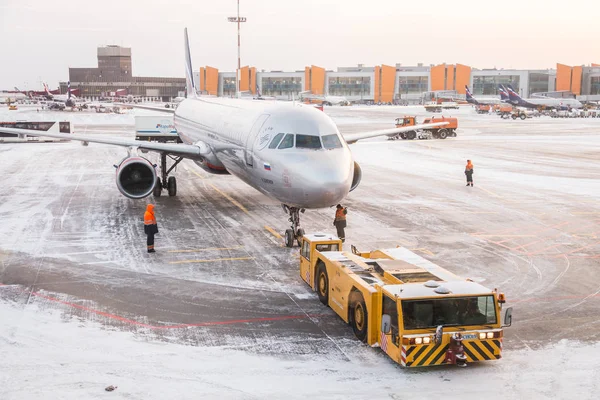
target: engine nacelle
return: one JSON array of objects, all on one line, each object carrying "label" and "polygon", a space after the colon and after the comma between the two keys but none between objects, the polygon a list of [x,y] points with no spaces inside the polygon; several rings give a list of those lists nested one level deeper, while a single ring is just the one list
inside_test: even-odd
[{"label": "engine nacelle", "polygon": [[151,195],[157,182],[157,177],[155,167],[147,159],[140,157],[130,157],[125,159],[117,166],[116,177],[116,183],[120,192],[127,197],[133,199],[141,199]]},{"label": "engine nacelle", "polygon": [[350,191],[352,191],[357,188],[361,180],[362,176],[362,171],[358,163],[355,160],[354,165],[354,171],[353,178],[351,186]]}]

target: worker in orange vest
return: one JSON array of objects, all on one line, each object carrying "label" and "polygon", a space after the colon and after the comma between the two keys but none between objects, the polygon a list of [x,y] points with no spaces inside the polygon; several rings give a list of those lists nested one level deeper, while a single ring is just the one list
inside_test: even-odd
[{"label": "worker in orange vest", "polygon": [[466,186],[470,186],[473,187],[473,177],[472,179],[473,173],[473,165],[471,161],[472,160],[467,160],[467,163],[465,169],[465,173],[467,181],[467,182]]},{"label": "worker in orange vest", "polygon": [[345,242],[345,232],[344,230],[346,226],[346,222],[347,208],[343,207],[339,204],[337,204],[336,209],[335,218],[333,223],[337,230],[337,235],[342,241],[342,243]]},{"label": "worker in orange vest", "polygon": [[157,223],[154,212],[154,204],[148,204],[146,210],[144,214],[144,230],[147,237],[147,253],[155,253],[154,246],[154,235],[158,233]]}]

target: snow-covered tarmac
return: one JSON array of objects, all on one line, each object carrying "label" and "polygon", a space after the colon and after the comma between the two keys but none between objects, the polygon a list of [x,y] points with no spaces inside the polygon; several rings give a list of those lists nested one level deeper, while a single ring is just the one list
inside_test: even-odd
[{"label": "snow-covered tarmac", "polygon": [[[457,111],[461,123],[457,138],[432,141],[390,141],[375,139],[351,145],[352,152],[364,171],[362,183],[347,199],[349,210],[348,242],[362,249],[403,245],[445,268],[506,292],[509,306],[514,306],[514,324],[505,330],[503,359],[462,369],[444,367],[417,371],[401,369],[378,351],[355,341],[351,329],[319,302],[297,275],[297,249],[287,250],[265,227],[282,232],[288,221],[280,206],[233,177],[209,176],[188,161],[178,167],[178,197],[156,199],[160,227],[155,258],[147,255],[140,221],[146,202],[124,199],[115,188],[113,165],[125,155],[122,149],[98,145],[83,147],[76,143],[0,144],[0,361],[0,399],[49,398],[301,398],[435,398],[448,394],[464,398],[595,398],[600,385],[599,306],[600,294],[600,119],[568,120],[546,118],[506,121],[465,108]],[[0,108],[0,119],[71,119],[79,133],[132,135],[134,116],[79,113],[9,112]],[[343,133],[389,127],[397,116],[425,113],[416,107],[326,107]],[[332,210],[310,210],[301,216],[305,231],[331,231]],[[465,188],[463,169],[467,157],[475,162],[475,188]],[[113,394],[104,392],[105,385],[119,386]]]}]

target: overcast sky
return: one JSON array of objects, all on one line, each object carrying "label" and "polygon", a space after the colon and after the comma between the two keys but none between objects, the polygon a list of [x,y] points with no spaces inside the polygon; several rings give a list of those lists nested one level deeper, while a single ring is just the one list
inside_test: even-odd
[{"label": "overcast sky", "polygon": [[[478,68],[554,68],[557,62],[573,65],[600,63],[600,0],[504,0],[496,1],[474,0],[441,0],[413,1],[391,0],[241,0],[241,14],[249,20],[242,25],[242,64],[268,70],[300,70],[312,64],[334,70],[338,66],[394,64],[413,65],[417,64],[461,63]],[[22,88],[41,89],[41,81],[47,81],[52,89],[68,78],[68,67],[96,67],[96,46],[115,44],[132,48],[133,75],[184,77],[183,28],[188,26],[194,70],[207,64],[223,71],[234,71],[237,64],[236,26],[226,18],[236,14],[236,0],[99,0],[0,0],[0,89]]]}]

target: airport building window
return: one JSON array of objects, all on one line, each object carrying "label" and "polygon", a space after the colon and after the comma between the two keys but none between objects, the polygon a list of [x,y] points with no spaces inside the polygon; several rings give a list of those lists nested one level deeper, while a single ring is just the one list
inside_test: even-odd
[{"label": "airport building window", "polygon": [[473,76],[473,94],[478,95],[498,95],[498,84],[507,85],[511,85],[518,92],[520,81],[520,75],[502,75],[500,76]]},{"label": "airport building window", "polygon": [[549,75],[541,73],[529,73],[529,94],[536,93],[543,93],[549,91]]},{"label": "airport building window", "polygon": [[600,76],[594,76],[596,77],[591,77],[590,82],[590,95],[599,95],[600,93]]},{"label": "airport building window", "polygon": [[270,149],[274,149],[277,148],[277,147],[280,142],[282,137],[283,137],[284,133],[278,133],[271,142],[269,146]]},{"label": "airport building window", "polygon": [[292,93],[297,94],[302,90],[300,77],[262,77],[262,95],[267,96],[275,96],[288,95]]},{"label": "airport building window", "polygon": [[326,135],[322,137],[323,145],[324,148],[327,149],[341,148],[343,146],[342,145],[339,138],[337,134],[332,134],[330,135]]},{"label": "airport building window", "polygon": [[400,95],[405,94],[420,94],[428,91],[428,77],[424,76],[400,76],[398,82],[398,92]]},{"label": "airport building window", "polygon": [[279,146],[278,145],[278,149],[283,149],[292,148],[294,145],[294,135],[292,134],[286,134],[286,135]]},{"label": "airport building window", "polygon": [[223,95],[226,96],[235,96],[236,94],[236,82],[235,77],[231,77],[233,78],[224,78],[223,81]]},{"label": "airport building window", "polygon": [[334,96],[358,96],[369,95],[370,93],[371,77],[330,77],[328,81],[328,94]]},{"label": "airport building window", "polygon": [[316,149],[320,149],[321,147],[321,143],[320,138],[319,136],[303,135],[298,134],[297,136],[296,134],[296,147],[299,148]]}]

